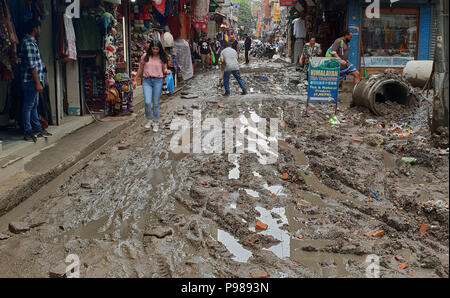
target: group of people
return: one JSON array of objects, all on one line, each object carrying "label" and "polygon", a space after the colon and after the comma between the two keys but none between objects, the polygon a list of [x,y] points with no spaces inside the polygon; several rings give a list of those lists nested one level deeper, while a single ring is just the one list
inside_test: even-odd
[{"label": "group of people", "polygon": [[[357,69],[349,60],[349,55],[350,43],[353,37],[353,33],[349,30],[346,30],[343,35],[343,36],[335,40],[335,41],[326,53],[326,57],[333,57],[339,59],[340,63],[340,74],[339,81],[341,82],[348,76],[354,77],[354,82],[358,83],[360,79],[360,74]],[[308,43],[304,45],[303,51],[298,62],[301,67],[302,67],[304,72],[307,73],[309,68],[309,62],[311,58],[316,57],[320,57],[322,53],[321,45],[317,43],[315,37],[311,37]]]},{"label": "group of people", "polygon": [[[151,39],[147,48],[147,52],[141,57],[138,72],[133,82],[133,88],[137,88],[137,80],[141,78],[142,82],[145,104],[145,113],[147,120],[145,127],[147,129],[153,129],[154,133],[159,131],[159,102],[165,77],[171,73],[167,66],[168,61],[168,57],[160,41]],[[203,37],[198,46],[198,50],[201,56],[203,68],[206,68],[212,53],[218,57],[217,62],[221,67],[221,72],[219,85],[223,86],[225,90],[224,96],[230,96],[230,90],[229,82],[231,75],[237,80],[239,85],[242,90],[242,96],[247,94],[246,86],[240,75],[240,71],[238,59],[239,46],[237,41],[234,37],[230,37],[228,42],[222,44],[216,39],[212,42]],[[247,52],[250,48],[246,46],[246,57],[249,56]]]}]

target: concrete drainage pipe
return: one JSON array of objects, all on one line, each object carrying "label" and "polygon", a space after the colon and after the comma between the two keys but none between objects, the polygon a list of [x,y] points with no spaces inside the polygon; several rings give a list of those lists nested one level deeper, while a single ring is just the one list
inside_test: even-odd
[{"label": "concrete drainage pipe", "polygon": [[353,94],[353,103],[356,105],[363,106],[369,108],[371,112],[378,116],[382,116],[386,114],[380,110],[380,105],[388,101],[396,102],[399,104],[407,106],[414,104],[416,97],[411,93],[411,89],[409,83],[403,80],[399,75],[392,73],[377,73],[363,79],[354,87]]}]

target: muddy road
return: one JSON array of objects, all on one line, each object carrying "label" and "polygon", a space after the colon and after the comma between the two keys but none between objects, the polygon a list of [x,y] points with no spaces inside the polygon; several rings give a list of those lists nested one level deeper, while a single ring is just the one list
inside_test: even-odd
[{"label": "muddy road", "polygon": [[[376,118],[367,110],[357,107],[350,108],[351,93],[341,93],[338,116],[339,123],[329,124],[335,106],[311,105],[305,117],[306,88],[303,79],[295,69],[281,63],[257,62],[241,70],[250,94],[241,98],[233,81],[231,98],[223,98],[217,88],[218,74],[216,70],[196,76],[184,89],[183,93],[165,100],[161,106],[163,128],[157,133],[144,130],[144,117],[123,132],[121,137],[102,148],[75,171],[60,181],[59,185],[30,203],[19,206],[0,221],[0,277],[45,277],[59,273],[67,255],[77,254],[81,262],[80,277],[248,277],[260,274],[275,277],[366,277],[367,255],[378,255],[381,277],[449,277],[449,223],[448,130],[432,137],[427,130],[426,104],[407,109],[394,104],[386,108],[386,116]],[[168,148],[174,132],[168,128],[174,118],[183,117],[192,122],[194,110],[200,110],[203,118],[234,119],[276,118],[279,123],[277,161],[272,164],[264,164],[262,152],[246,152],[242,154],[175,154]],[[15,234],[8,231],[8,223],[15,221],[29,225],[24,233]],[[412,163],[405,162],[404,157],[415,157]]]}]

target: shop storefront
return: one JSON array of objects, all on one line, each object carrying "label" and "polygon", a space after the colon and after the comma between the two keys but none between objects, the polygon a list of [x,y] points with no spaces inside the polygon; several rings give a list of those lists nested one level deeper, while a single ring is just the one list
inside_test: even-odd
[{"label": "shop storefront", "polygon": [[352,41],[350,54],[351,62],[362,67],[365,65],[369,74],[388,68],[392,68],[401,73],[408,61],[415,60],[428,60],[432,59],[432,38],[434,30],[432,10],[433,1],[419,0],[403,0],[392,4],[388,1],[381,1],[380,18],[369,18],[366,13],[366,8],[368,4],[363,1],[357,0],[351,0],[349,3],[349,13],[348,17],[349,27],[353,30],[355,37]]},{"label": "shop storefront", "polygon": [[59,102],[56,90],[57,81],[54,44],[53,35],[54,37],[55,28],[52,16],[55,10],[52,0],[38,0],[34,1],[18,0],[0,0],[0,112],[0,126],[5,132],[20,127],[21,119],[21,105],[23,97],[20,74],[19,59],[20,44],[25,34],[23,26],[28,19],[35,18],[41,20],[41,33],[39,41],[39,46],[44,67],[45,77],[43,84],[44,89],[40,96],[40,104],[38,108],[39,114],[45,122],[51,125],[59,125],[64,115],[63,109],[65,102]]}]

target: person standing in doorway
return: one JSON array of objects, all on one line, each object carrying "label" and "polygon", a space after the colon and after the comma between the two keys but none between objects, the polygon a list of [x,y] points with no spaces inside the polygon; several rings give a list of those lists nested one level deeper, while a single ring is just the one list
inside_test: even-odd
[{"label": "person standing in doorway", "polygon": [[244,41],[245,51],[245,58],[246,64],[249,64],[249,52],[251,49],[251,45],[252,41],[248,34],[244,34],[245,42]]},{"label": "person standing in doorway", "polygon": [[360,74],[354,65],[348,61],[349,55],[350,43],[354,34],[349,30],[345,30],[343,37],[337,39],[333,44],[330,52],[331,56],[340,59],[340,76],[339,81],[341,82],[339,86],[342,86],[342,82],[346,76],[352,76],[356,85],[360,80]]},{"label": "person standing in doorway", "polygon": [[304,16],[300,17],[302,18],[298,18],[293,21],[293,34],[295,39],[294,48],[294,61],[293,59],[294,64],[298,65],[299,64],[299,60],[302,50],[304,46],[304,40],[306,37],[306,26],[304,18]]},{"label": "person standing in doorway", "polygon": [[230,89],[229,82],[231,74],[234,76],[242,90],[241,95],[246,95],[247,91],[244,83],[240,75],[239,65],[238,60],[238,55],[236,51],[232,47],[234,40],[232,36],[227,48],[222,51],[220,57],[221,62],[225,64],[225,69],[223,81],[225,92],[224,96],[230,96]]},{"label": "person standing in doorway", "polygon": [[24,24],[25,32],[26,34],[22,42],[20,50],[22,83],[23,91],[22,118],[23,123],[24,139],[27,141],[32,141],[37,142],[37,137],[47,137],[52,135],[44,129],[41,126],[38,114],[39,94],[43,91],[44,73],[44,69],[37,41],[39,40],[40,34],[40,22],[35,19],[31,19]]},{"label": "person standing in doorway", "polygon": [[[162,46],[161,42],[157,40],[151,40],[146,54],[142,56],[137,75],[133,82],[133,89],[137,88],[137,78],[143,77],[142,81],[145,103],[145,113],[148,121],[144,128],[148,129],[153,128],[153,132],[158,132],[159,118],[159,103],[162,90],[164,77],[172,72],[167,69],[168,57]],[[152,113],[152,104],[153,106],[153,116]],[[151,122],[153,117],[153,123]]]}]

